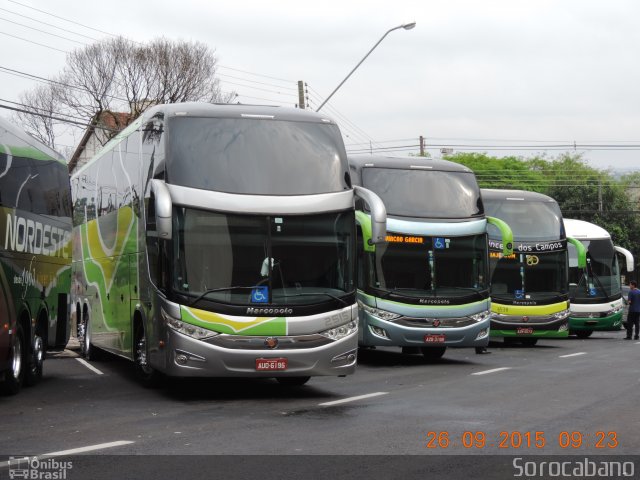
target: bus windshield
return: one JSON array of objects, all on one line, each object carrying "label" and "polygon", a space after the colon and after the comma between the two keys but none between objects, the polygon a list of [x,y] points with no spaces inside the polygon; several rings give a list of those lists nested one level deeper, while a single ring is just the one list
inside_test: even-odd
[{"label": "bus windshield", "polygon": [[486,234],[460,237],[441,237],[409,236],[387,232],[387,245],[379,245],[371,258],[376,264],[376,268],[369,268],[369,286],[392,293],[397,296],[416,298],[437,296],[460,297],[487,289],[486,268]]},{"label": "bus windshield", "polygon": [[593,301],[599,300],[604,301],[612,297],[621,297],[621,286],[619,264],[613,244],[610,239],[595,239],[591,240],[581,240],[587,250],[587,269],[580,269],[577,265],[577,253],[575,247],[569,246],[569,272],[570,292],[572,300]]},{"label": "bus windshield", "polygon": [[539,300],[545,297],[567,294],[566,250],[553,252],[529,254],[515,253],[507,257],[497,252],[491,252],[491,259],[490,266],[492,282],[491,289],[492,297],[503,299],[532,300]]},{"label": "bus windshield", "polygon": [[338,192],[350,188],[346,155],[337,125],[314,122],[295,122],[266,119],[178,117],[170,120],[168,130],[167,179],[168,183],[201,189],[232,193],[263,195],[299,195]]},{"label": "bus windshield", "polygon": [[[527,241],[546,240],[556,240],[560,238],[564,238],[563,231],[562,215],[559,206],[554,202],[535,202],[511,200],[497,200],[485,198],[484,205],[486,214],[501,219],[511,227],[515,240]],[[488,231],[491,238],[500,238],[499,231],[491,224]]]},{"label": "bus windshield", "polygon": [[229,214],[175,206],[174,220],[173,265],[172,285],[175,292],[184,296],[232,305],[249,305],[262,304],[293,305],[316,304],[338,299],[355,291],[354,272],[355,221],[353,211],[301,216],[265,216]]},{"label": "bus windshield", "polygon": [[482,216],[483,211],[479,188],[475,176],[472,172],[456,172],[389,168],[369,167],[363,169],[362,176],[363,187],[371,190],[381,197],[387,210],[387,215],[438,219],[453,218],[466,218]]}]

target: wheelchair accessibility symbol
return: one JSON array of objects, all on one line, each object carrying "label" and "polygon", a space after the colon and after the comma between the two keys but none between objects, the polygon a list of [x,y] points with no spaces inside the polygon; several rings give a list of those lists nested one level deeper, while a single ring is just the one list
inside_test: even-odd
[{"label": "wheelchair accessibility symbol", "polygon": [[442,237],[435,237],[434,240],[434,248],[437,249],[443,249],[448,248],[448,243],[449,243],[448,239],[446,239]]},{"label": "wheelchair accessibility symbol", "polygon": [[526,262],[528,266],[534,266],[538,264],[539,262],[539,257],[534,255],[526,255]]},{"label": "wheelchair accessibility symbol", "polygon": [[268,303],[268,286],[259,286],[251,289],[251,303]]}]

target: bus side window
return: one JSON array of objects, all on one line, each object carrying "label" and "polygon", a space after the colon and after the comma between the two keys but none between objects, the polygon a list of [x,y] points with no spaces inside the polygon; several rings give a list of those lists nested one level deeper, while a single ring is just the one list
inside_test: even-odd
[{"label": "bus side window", "polygon": [[361,289],[365,289],[365,274],[364,272],[365,264],[362,230],[359,224],[356,224],[356,252],[357,274],[357,287]]},{"label": "bus side window", "polygon": [[152,193],[151,196],[146,199],[146,213],[145,217],[146,225],[145,229],[149,270],[151,280],[156,286],[160,285],[159,281],[160,243],[157,233],[156,225],[155,204],[155,197]]}]

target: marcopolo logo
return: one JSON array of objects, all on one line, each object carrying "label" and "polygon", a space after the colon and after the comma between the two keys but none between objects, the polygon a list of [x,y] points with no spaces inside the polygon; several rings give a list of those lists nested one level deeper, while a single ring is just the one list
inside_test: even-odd
[{"label": "marcopolo logo", "polygon": [[563,461],[526,461],[521,457],[515,457],[512,464],[515,470],[514,477],[520,477],[531,478],[535,477],[548,478],[556,477],[579,478],[611,478],[634,477],[635,471],[635,466],[634,462],[628,461],[617,461],[591,460],[588,458]]},{"label": "marcopolo logo", "polygon": [[262,316],[265,315],[289,315],[293,314],[293,309],[284,307],[280,308],[264,307],[248,307],[246,313],[252,315],[258,315]]},{"label": "marcopolo logo", "polygon": [[69,258],[70,254],[69,249],[71,238],[70,232],[57,227],[39,222],[29,218],[21,217],[8,213],[6,218],[5,229],[5,241],[4,246],[5,250],[11,250],[20,253],[29,253],[39,255],[45,255],[55,257]]}]

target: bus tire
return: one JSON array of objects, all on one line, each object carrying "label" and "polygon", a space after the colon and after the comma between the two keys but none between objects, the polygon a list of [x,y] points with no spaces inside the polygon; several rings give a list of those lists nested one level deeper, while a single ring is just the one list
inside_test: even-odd
[{"label": "bus tire", "polygon": [[276,377],[276,380],[282,385],[288,387],[294,387],[301,386],[305,384],[310,380],[310,376],[300,376],[296,377]]},{"label": "bus tire", "polygon": [[91,359],[93,355],[91,343],[91,331],[89,317],[86,306],[85,307],[82,316],[81,320],[77,323],[77,336],[80,347],[81,356],[87,359]]},{"label": "bus tire", "polygon": [[446,350],[446,347],[421,347],[421,351],[424,358],[429,361],[435,361],[440,359],[444,354]]},{"label": "bus tire", "polygon": [[532,347],[536,345],[538,340],[537,338],[532,338],[528,337],[526,338],[521,338],[520,341],[524,347]]},{"label": "bus tire", "polygon": [[148,353],[145,329],[141,320],[135,321],[134,340],[134,366],[137,378],[144,387],[149,388],[155,388],[161,385],[161,373],[151,367],[148,363]]},{"label": "bus tire", "polygon": [[581,339],[585,339],[589,337],[590,337],[593,332],[593,330],[578,330],[576,331],[575,332],[576,336]]},{"label": "bus tire", "polygon": [[10,353],[11,359],[10,369],[6,372],[4,381],[0,383],[0,390],[3,394],[10,395],[14,395],[18,393],[22,386],[24,378],[24,367],[26,362],[27,348],[22,327],[18,324],[16,327],[16,331],[12,338],[12,344]]},{"label": "bus tire", "polygon": [[45,354],[45,346],[43,337],[39,327],[34,336],[31,348],[31,355],[28,356],[29,360],[25,377],[25,385],[32,386],[36,384],[41,380],[43,373],[43,369]]}]

